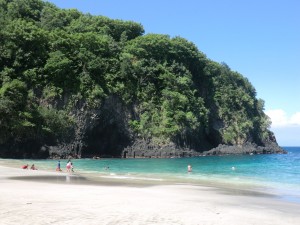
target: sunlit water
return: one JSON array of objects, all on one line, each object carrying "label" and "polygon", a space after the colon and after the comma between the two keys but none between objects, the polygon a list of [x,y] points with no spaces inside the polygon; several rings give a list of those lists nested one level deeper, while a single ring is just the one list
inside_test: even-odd
[{"label": "sunlit water", "polygon": [[[182,183],[202,184],[215,186],[220,185],[239,187],[240,186],[261,190],[300,202],[300,147],[283,147],[289,154],[253,155],[243,155],[213,156],[186,158],[156,159],[152,158],[146,159],[102,159],[98,160],[92,159],[78,159],[72,160],[75,172],[83,175],[116,179],[147,181]],[[54,171],[57,165],[57,160],[22,160],[0,159],[0,164],[10,166],[19,167],[24,164],[35,164],[38,169],[43,170],[50,170]],[[65,171],[67,160],[61,160],[61,168]],[[188,173],[187,168],[188,164],[192,165],[192,172]]]}]

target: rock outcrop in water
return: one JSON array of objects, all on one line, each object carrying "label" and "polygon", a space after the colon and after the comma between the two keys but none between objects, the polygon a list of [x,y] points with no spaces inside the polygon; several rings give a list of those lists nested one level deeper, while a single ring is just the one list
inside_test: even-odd
[{"label": "rock outcrop in water", "polygon": [[23,0],[11,1],[3,0],[0,5],[0,157],[19,158],[120,157],[188,157],[201,155],[279,153],[284,152],[277,144],[274,135],[269,131],[270,121],[264,111],[264,101],[256,98],[256,90],[247,79],[237,72],[231,70],[228,65],[210,60],[192,43],[181,37],[172,38],[167,35],[153,34],[144,35],[144,29],[141,24],[128,21],[113,20],[102,16],[94,16],[73,10],[62,10],[47,2],[36,0],[27,1]]}]

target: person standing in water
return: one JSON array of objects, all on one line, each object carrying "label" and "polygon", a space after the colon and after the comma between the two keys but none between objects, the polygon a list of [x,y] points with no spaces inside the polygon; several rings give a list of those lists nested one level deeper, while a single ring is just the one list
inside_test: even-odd
[{"label": "person standing in water", "polygon": [[56,172],[57,171],[63,171],[61,170],[60,159],[57,164]]},{"label": "person standing in water", "polygon": [[66,168],[67,172],[71,172],[71,161],[67,161],[69,162],[67,163]]},{"label": "person standing in water", "polygon": [[71,164],[71,172],[74,172],[74,169],[72,161]]},{"label": "person standing in water", "polygon": [[189,164],[187,167],[188,172],[192,172],[192,166]]}]

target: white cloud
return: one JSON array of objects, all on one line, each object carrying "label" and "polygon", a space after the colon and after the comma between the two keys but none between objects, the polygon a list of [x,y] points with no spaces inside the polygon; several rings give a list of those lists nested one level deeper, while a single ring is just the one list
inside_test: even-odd
[{"label": "white cloud", "polygon": [[275,135],[277,142],[280,146],[300,146],[300,138],[299,140],[300,134],[300,126],[289,126],[283,127],[283,126],[281,127],[275,127],[271,129]]},{"label": "white cloud", "polygon": [[280,109],[277,109],[273,110],[268,110],[265,112],[271,119],[272,123],[271,127],[280,127],[295,126],[300,126],[300,112],[298,112],[292,115],[293,116],[288,116],[284,110]]},{"label": "white cloud", "polygon": [[293,115],[292,116],[290,120],[291,123],[296,125],[300,125],[300,112],[298,112]]},{"label": "white cloud", "polygon": [[281,109],[278,109],[274,110],[268,110],[264,112],[271,118],[272,124],[270,129],[273,131],[276,137],[277,141],[280,146],[300,146],[300,112],[297,112],[290,116],[283,110]]}]

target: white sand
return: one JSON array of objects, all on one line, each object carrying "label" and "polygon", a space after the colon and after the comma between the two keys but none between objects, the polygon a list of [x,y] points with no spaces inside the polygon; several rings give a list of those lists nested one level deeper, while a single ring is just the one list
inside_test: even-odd
[{"label": "white sand", "polygon": [[[55,224],[90,225],[94,224],[109,225],[121,225],[126,224],[130,225],[153,224],[171,225],[175,224],[200,225],[268,225],[300,225],[300,204],[287,202],[271,197],[243,196],[233,195],[214,188],[185,185],[164,185],[131,187],[123,185],[88,185],[68,184],[40,182],[24,180],[18,180],[6,179],[10,176],[33,176],[58,174],[50,172],[26,170],[2,167],[0,165],[0,225],[34,225]],[[60,174],[65,178],[67,174]]]}]

